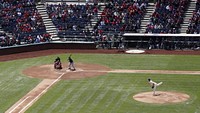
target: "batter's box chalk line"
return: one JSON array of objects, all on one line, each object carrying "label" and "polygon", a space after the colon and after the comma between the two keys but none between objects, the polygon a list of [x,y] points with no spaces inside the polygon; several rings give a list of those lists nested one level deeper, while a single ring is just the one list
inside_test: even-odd
[{"label": "batter's box chalk line", "polygon": [[84,70],[80,68],[76,68],[76,70],[73,70],[67,69],[66,72],[79,72],[84,71]]}]

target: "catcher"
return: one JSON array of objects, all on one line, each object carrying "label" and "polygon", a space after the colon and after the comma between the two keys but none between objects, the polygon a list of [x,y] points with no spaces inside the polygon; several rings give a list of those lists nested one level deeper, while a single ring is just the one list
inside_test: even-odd
[{"label": "catcher", "polygon": [[54,69],[62,69],[62,65],[61,61],[59,57],[57,57],[54,62]]},{"label": "catcher", "polygon": [[151,86],[151,87],[153,90],[153,96],[157,96],[156,93],[156,87],[161,85],[163,82],[157,83],[153,81],[152,81],[149,77],[148,82]]}]

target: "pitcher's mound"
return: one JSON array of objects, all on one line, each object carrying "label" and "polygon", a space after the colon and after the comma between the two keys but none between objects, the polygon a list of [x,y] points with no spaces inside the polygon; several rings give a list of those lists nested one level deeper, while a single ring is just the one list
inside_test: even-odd
[{"label": "pitcher's mound", "polygon": [[189,95],[182,93],[174,92],[160,91],[156,91],[156,96],[153,96],[153,92],[146,92],[137,94],[133,96],[133,100],[134,99],[141,102],[150,103],[163,104],[170,103],[174,103],[183,102],[189,99],[190,97]]}]

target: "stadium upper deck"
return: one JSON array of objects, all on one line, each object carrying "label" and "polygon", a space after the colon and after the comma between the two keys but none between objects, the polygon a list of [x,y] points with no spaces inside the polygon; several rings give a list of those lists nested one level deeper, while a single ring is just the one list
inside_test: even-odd
[{"label": "stadium upper deck", "polygon": [[[51,19],[56,30],[55,34],[57,34],[60,38],[68,41],[75,40],[80,41],[109,42],[119,42],[124,33],[140,33],[141,21],[144,17],[147,11],[149,2],[148,0],[121,0],[95,1],[85,1],[81,0],[67,1],[63,0],[59,1],[52,0],[40,1],[46,4],[42,6],[46,8],[48,16],[44,17],[40,13],[36,7],[36,5],[42,5],[38,4],[33,0],[14,1],[12,2],[8,0],[1,0],[0,7],[1,11],[0,18],[0,22],[1,30],[6,33],[9,38],[5,38],[5,35],[1,36],[1,46],[5,46],[14,45],[25,43],[37,43],[44,42],[52,40],[50,35],[47,31],[47,19]],[[185,15],[192,2],[189,0],[156,0],[154,10],[151,16],[146,24],[146,33],[151,34],[174,34],[181,33],[180,31],[186,17]],[[191,15],[188,24],[188,29],[185,30],[185,33],[194,34],[199,34],[200,26],[199,21],[200,23],[200,11],[199,6],[200,0],[195,1],[195,7],[194,11],[190,13]],[[4,44],[12,42],[9,40],[16,40],[14,44]]]}]

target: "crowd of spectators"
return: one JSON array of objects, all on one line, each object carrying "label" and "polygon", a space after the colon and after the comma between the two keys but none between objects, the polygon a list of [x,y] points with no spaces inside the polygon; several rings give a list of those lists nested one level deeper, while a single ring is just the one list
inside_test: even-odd
[{"label": "crowd of spectators", "polygon": [[[95,39],[95,40],[99,42],[104,42],[99,46],[102,46],[104,48],[109,48],[115,44],[117,46],[115,47],[120,47],[120,44],[117,42],[121,42],[121,40],[120,35],[121,35],[125,32],[138,32],[139,27],[140,29],[141,19],[143,18],[145,11],[146,13],[146,8],[148,4],[148,0],[109,0],[100,16],[101,16],[98,22],[94,28],[92,35]],[[112,43],[115,42],[117,43]]]},{"label": "crowd of spectators", "polygon": [[147,25],[146,33],[169,33],[173,34],[180,33],[179,29],[180,27],[180,25],[183,21],[183,17],[185,9],[187,9],[187,8],[189,1],[190,0],[157,0],[155,4],[155,11],[153,13],[150,18],[150,22]]},{"label": "crowd of spectators", "polygon": [[34,0],[1,0],[0,3],[0,24],[5,32],[9,33],[14,37],[11,39],[16,39],[17,43],[17,44],[28,43],[37,43],[45,41],[48,41],[50,38],[50,36],[47,32],[46,34],[46,29],[43,22],[42,18],[38,12],[36,8],[36,5]]},{"label": "crowd of spectators", "polygon": [[[149,0],[107,0],[105,7],[99,18],[97,18],[98,14],[99,6],[96,4],[89,4],[89,2],[85,4],[67,4],[63,2],[58,4],[47,4],[46,6],[49,16],[52,20],[58,31],[58,36],[63,37],[86,37],[88,36],[95,41],[100,42],[99,45],[103,48],[110,48],[116,44],[118,48],[122,42],[122,40],[120,36],[117,35],[121,35],[125,32],[131,32],[137,33],[140,27],[141,21],[146,11],[146,6],[147,8]],[[23,43],[36,43],[45,42],[49,41],[51,36],[47,32],[46,34],[46,29],[42,19],[36,8],[35,0],[0,0],[0,24],[5,32],[12,34],[9,38],[5,33],[0,33],[0,46],[3,47],[8,46],[19,45]],[[155,0],[155,9],[150,18],[150,20],[147,26],[146,33],[173,33],[171,34],[179,33],[180,24],[183,22],[183,18],[184,12],[187,7],[189,0]],[[176,40],[151,38],[149,41],[149,47],[161,49],[166,48],[180,48],[183,46],[180,41]],[[187,33],[192,34],[199,34],[200,30],[200,0],[197,0],[196,6],[196,10],[194,11],[188,27]],[[91,19],[97,19],[97,23],[92,31],[85,27],[88,25],[91,25]],[[95,0],[95,3],[97,3],[105,0]]]},{"label": "crowd of spectators", "polygon": [[13,37],[9,38],[11,37],[7,36],[5,32],[0,32],[0,47],[3,47],[12,46],[18,43],[16,39]]},{"label": "crowd of spectators", "polygon": [[95,29],[97,29],[96,32],[97,34],[101,34],[106,31],[117,32],[125,32],[123,31],[130,32],[137,32],[137,30],[140,26],[141,22],[141,20],[146,10],[146,7],[148,4],[147,0],[140,0],[136,1],[128,0],[110,0],[103,11],[101,15],[101,18],[98,23]]},{"label": "crowd of spectators", "polygon": [[98,11],[97,7],[96,5],[84,4],[86,5],[80,4],[71,4],[69,5],[65,3],[60,3],[62,4],[47,4],[47,11],[49,15],[49,16],[52,20],[58,31],[58,35],[62,37],[62,35],[68,36],[68,37],[73,35],[77,36],[81,36],[90,35],[90,30],[89,32],[87,28],[85,31],[85,26],[87,25],[91,25],[91,19],[92,19],[97,15]]},{"label": "crowd of spectators", "polygon": [[185,32],[188,34],[199,34],[200,32],[200,0],[197,0],[196,7],[195,11],[193,11],[193,14],[190,20],[189,19],[189,23],[188,30]]}]

